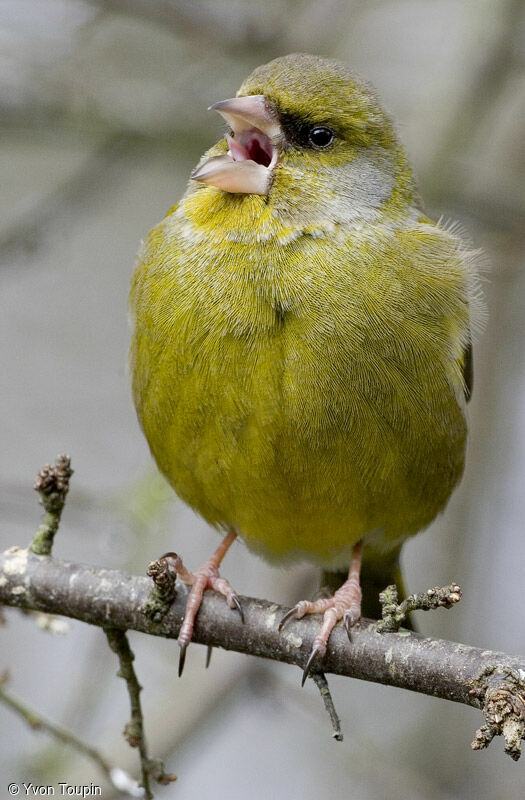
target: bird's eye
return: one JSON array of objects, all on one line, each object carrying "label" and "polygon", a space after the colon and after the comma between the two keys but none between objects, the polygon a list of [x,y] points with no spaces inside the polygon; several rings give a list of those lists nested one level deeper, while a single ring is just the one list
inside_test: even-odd
[{"label": "bird's eye", "polygon": [[314,127],[309,131],[309,141],[311,145],[317,148],[325,148],[332,144],[334,137],[334,133],[330,128],[322,126]]}]

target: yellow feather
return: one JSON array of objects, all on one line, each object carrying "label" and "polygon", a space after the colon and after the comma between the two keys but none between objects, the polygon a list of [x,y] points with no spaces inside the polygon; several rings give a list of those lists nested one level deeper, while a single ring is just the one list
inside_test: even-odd
[{"label": "yellow feather", "polygon": [[[461,363],[469,338],[469,257],[460,238],[422,216],[407,161],[388,120],[371,91],[347,76],[347,93],[355,102],[345,126],[360,123],[359,141],[345,140],[334,157],[291,149],[282,153],[269,195],[231,194],[211,186],[190,185],[180,204],[150,234],[140,254],[130,299],[135,322],[131,354],[134,396],[139,418],[157,464],[179,495],[215,527],[235,527],[250,548],[277,562],[304,558],[331,568],[348,563],[352,546],[363,537],[370,557],[395,552],[402,541],[428,525],[443,508],[463,472],[466,431]],[[323,93],[331,93],[329,76],[309,99],[308,69],[288,73],[285,98],[292,95],[320,113]],[[272,77],[272,100],[279,102],[282,73]],[[264,91],[264,74],[245,90],[247,94]],[[224,154],[227,146],[221,141],[206,157]],[[345,92],[339,75],[336,92]]]}]

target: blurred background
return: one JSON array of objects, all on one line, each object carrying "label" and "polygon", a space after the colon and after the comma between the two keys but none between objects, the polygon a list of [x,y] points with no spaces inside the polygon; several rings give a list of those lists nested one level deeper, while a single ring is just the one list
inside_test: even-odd
[{"label": "blurred background", "polygon": [[[139,241],[181,195],[193,165],[222,131],[220,118],[205,111],[211,103],[232,96],[245,76],[258,64],[296,49],[342,59],[373,82],[396,119],[416,171],[429,215],[459,221],[493,266],[484,283],[489,315],[485,332],[475,341],[475,391],[470,407],[470,442],[466,474],[442,518],[404,548],[407,583],[412,592],[458,580],[465,594],[459,608],[419,616],[420,631],[488,648],[525,652],[525,618],[523,614],[525,422],[525,276],[522,266],[525,247],[525,4],[520,0],[323,0],[199,0],[0,0],[0,260],[1,390],[0,546],[28,543],[41,513],[31,484],[38,469],[61,451],[71,453],[75,475],[54,551],[57,556],[144,574],[147,563],[167,549],[180,551],[189,566],[198,566],[217,544],[216,534],[177,500],[156,473],[131,405],[126,364],[128,341],[127,292]],[[190,647],[183,680],[177,680],[177,644],[130,633],[143,694],[147,733],[153,755],[162,756],[179,782],[155,789],[158,798],[246,798],[398,798],[504,800],[524,797],[525,765],[508,760],[498,739],[482,754],[469,749],[482,715],[469,708],[391,688],[333,677],[330,682],[346,738],[335,744],[314,683],[301,690],[299,670],[217,650],[206,672],[204,647]],[[101,631],[74,622],[61,638],[39,629],[32,618],[7,610],[7,624],[0,632],[0,669],[11,668],[10,690],[40,712],[102,749],[109,759],[137,775],[136,755],[120,735],[129,713],[124,683],[115,677],[116,661]],[[107,784],[89,761],[31,729],[0,705],[2,780]],[[236,544],[222,570],[239,592],[291,604],[316,587],[316,572],[301,566],[285,571],[271,568]],[[107,785],[103,798],[117,797]]]}]

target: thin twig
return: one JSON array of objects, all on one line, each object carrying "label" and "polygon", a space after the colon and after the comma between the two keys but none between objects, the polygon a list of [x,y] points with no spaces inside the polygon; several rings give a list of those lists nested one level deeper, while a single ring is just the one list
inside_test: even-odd
[{"label": "thin twig", "polygon": [[134,656],[128,641],[125,631],[105,626],[104,631],[111,649],[117,654],[120,666],[118,676],[123,678],[126,682],[130,702],[131,718],[124,728],[124,735],[130,746],[138,748],[142,775],[142,784],[147,800],[153,800],[153,796],[150,786],[150,777],[156,779],[158,783],[166,785],[177,779],[176,775],[166,773],[160,760],[150,758],[148,754],[144,726],[144,722],[140,699],[141,686],[138,681],[133,664]]},{"label": "thin twig", "polygon": [[448,609],[461,600],[461,588],[455,582],[445,587],[435,587],[424,592],[409,595],[405,600],[398,604],[398,594],[396,585],[390,585],[378,595],[382,609],[382,620],[377,623],[377,629],[379,633],[395,632],[399,631],[403,622],[411,612],[418,610],[433,610],[439,608]]},{"label": "thin twig", "polygon": [[[56,226],[62,225],[74,209],[79,214],[96,192],[105,191],[110,175],[113,182],[121,160],[127,156],[131,149],[141,141],[141,137],[134,135],[132,131],[118,130],[107,132],[104,140],[85,160],[80,167],[43,198],[31,214],[24,215],[22,219],[15,221],[13,225],[2,231],[0,238],[0,263],[17,263],[15,256],[21,252],[34,253],[43,243],[48,241]],[[27,118],[29,126],[35,127],[34,109],[28,108]],[[54,117],[48,121],[55,129],[57,123]]]},{"label": "thin twig", "polygon": [[314,672],[310,676],[316,684],[319,690],[332,725],[333,731],[333,738],[337,741],[342,742],[344,737],[342,733],[340,719],[337,713],[325,674],[321,672]]},{"label": "thin twig", "polygon": [[69,488],[70,479],[73,473],[69,456],[63,454],[56,457],[54,468],[47,464],[39,471],[34,486],[40,497],[40,502],[44,509],[44,516],[30,546],[31,551],[38,555],[51,555],[54,537],[58,529],[63,508]]},{"label": "thin twig", "polygon": [[23,702],[5,690],[5,685],[8,680],[8,675],[5,671],[0,677],[0,701],[25,720],[33,730],[46,732],[61,742],[73,748],[84,755],[96,764],[101,771],[113,782],[112,774],[115,770],[99,751],[83,742],[68,730],[46,719],[27,706]]},{"label": "thin twig", "polygon": [[279,19],[270,6],[258,7],[256,13],[252,8],[239,6],[235,15],[225,14],[221,7],[216,8],[212,5],[200,6],[187,0],[132,0],[90,0],[91,5],[97,6],[105,12],[120,13],[159,25],[164,30],[171,30],[178,35],[189,37],[209,48],[220,48],[226,46],[232,51],[242,52],[250,48],[252,52],[256,50],[269,55],[278,52],[286,36],[286,26],[279,25]]},{"label": "thin twig", "polygon": [[[517,50],[514,44],[519,34],[523,10],[522,0],[503,0],[499,5],[499,25],[494,27],[494,34],[480,51],[480,24],[486,26],[486,20],[472,7],[472,18],[466,28],[471,40],[464,41],[465,53],[471,48],[480,60],[479,65],[470,80],[463,81],[455,101],[455,109],[434,151],[428,170],[428,188],[437,196],[448,191],[448,186],[458,183],[457,172],[464,159],[464,151],[472,146],[472,140],[486,116],[488,108],[492,111],[498,99],[502,97],[505,87],[512,79]],[[459,181],[460,185],[470,181]]]}]

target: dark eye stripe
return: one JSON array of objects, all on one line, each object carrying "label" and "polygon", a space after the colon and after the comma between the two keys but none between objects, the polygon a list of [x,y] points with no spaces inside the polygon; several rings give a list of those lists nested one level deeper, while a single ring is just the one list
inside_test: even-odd
[{"label": "dark eye stripe", "polygon": [[[279,118],[287,143],[294,147],[313,149],[322,149],[332,143],[335,135],[332,129],[327,126],[320,123],[315,124],[310,121],[298,116],[281,112]],[[330,140],[325,144],[319,144],[312,140],[312,135],[314,131],[327,131],[331,136]]]}]

